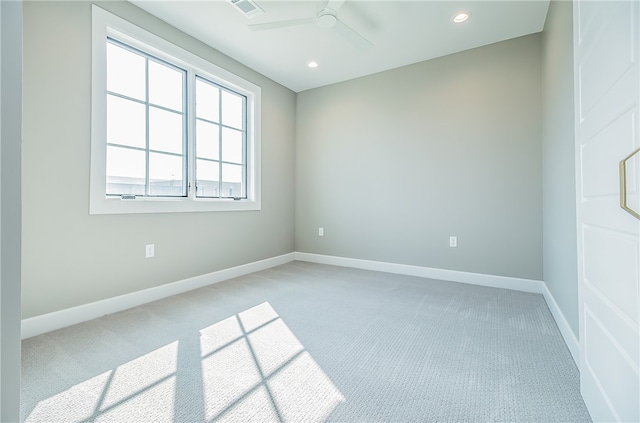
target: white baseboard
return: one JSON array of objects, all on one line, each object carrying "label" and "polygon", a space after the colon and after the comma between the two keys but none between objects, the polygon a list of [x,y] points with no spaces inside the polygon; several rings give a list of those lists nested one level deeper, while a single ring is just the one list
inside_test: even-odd
[{"label": "white baseboard", "polygon": [[545,284],[544,286],[543,295],[552,314],[569,350],[577,366],[580,368],[580,351],[579,342],[565,317],[555,299]]},{"label": "white baseboard", "polygon": [[295,260],[414,276],[499,288],[542,294],[576,363],[579,363],[579,344],[565,317],[544,282],[536,280],[481,274],[392,263],[299,252],[295,252],[242,265],[147,289],[22,320],[22,340],[31,337],[151,302],[230,279],[284,264]]},{"label": "white baseboard", "polygon": [[533,293],[542,294],[545,288],[544,282],[537,280],[473,273],[409,265],[366,260],[322,255],[318,254],[295,252],[295,260],[370,270],[428,278],[497,288],[501,288]]},{"label": "white baseboard", "polygon": [[21,328],[22,340],[41,334],[114,313],[154,301],[237,277],[266,269],[290,262],[295,260],[295,253],[290,253],[270,258],[226,269],[139,291],[50,313],[21,320]]}]

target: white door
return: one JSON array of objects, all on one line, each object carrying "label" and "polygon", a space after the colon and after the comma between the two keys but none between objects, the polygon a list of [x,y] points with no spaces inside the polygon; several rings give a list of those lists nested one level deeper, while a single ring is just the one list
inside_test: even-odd
[{"label": "white door", "polygon": [[631,210],[640,211],[638,191],[640,184],[640,154],[628,157],[640,147],[640,68],[638,64],[640,35],[640,9],[638,0],[621,1],[579,1],[574,3],[574,72],[576,84],[576,159],[579,286],[580,302],[580,363],[582,395],[594,421],[640,421],[640,338],[639,333],[640,311],[640,220],[621,207],[621,175],[619,163],[625,158],[626,203]]}]

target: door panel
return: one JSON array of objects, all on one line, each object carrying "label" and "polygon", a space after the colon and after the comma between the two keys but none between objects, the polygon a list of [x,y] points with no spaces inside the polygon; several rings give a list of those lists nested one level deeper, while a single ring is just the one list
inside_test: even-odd
[{"label": "door panel", "polygon": [[[632,27],[631,10],[632,6],[631,2],[615,2],[615,6],[601,9],[600,14],[592,19],[591,32],[584,33],[583,44],[590,46],[583,59],[579,74],[581,83],[589,85],[589,89],[581,92],[581,117],[586,116],[591,110],[599,99],[601,99],[633,64],[635,60],[633,48],[634,41]],[[603,61],[608,66],[602,66]]]},{"label": "door panel", "polygon": [[588,307],[585,310],[585,362],[600,389],[605,395],[605,400],[611,404],[611,408],[616,411],[616,420],[633,422],[638,421],[638,415],[635,411],[637,407],[637,399],[639,395],[638,386],[636,382],[638,370],[637,364],[625,351],[618,341],[596,317]]},{"label": "door panel", "polygon": [[624,233],[620,233],[606,229],[584,225],[584,280],[593,285],[593,289],[597,289],[599,294],[605,296],[617,310],[624,313],[636,323],[639,317],[638,302],[639,254],[637,238],[631,237]]},{"label": "door panel", "polygon": [[[580,305],[581,391],[594,421],[640,421],[640,324],[640,221],[620,208],[619,162],[640,146],[639,135],[640,69],[638,65],[640,12],[638,1],[579,1],[574,4],[574,73],[576,80],[576,206],[578,230],[578,270]],[[638,159],[629,160],[627,171],[627,193],[629,201],[634,204],[638,202]]]}]

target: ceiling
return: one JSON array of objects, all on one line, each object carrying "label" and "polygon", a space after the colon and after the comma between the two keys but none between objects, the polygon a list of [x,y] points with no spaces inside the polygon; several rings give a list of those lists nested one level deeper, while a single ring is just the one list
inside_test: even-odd
[{"label": "ceiling", "polygon": [[[372,47],[362,48],[333,28],[321,27],[315,23],[258,31],[249,29],[248,25],[277,21],[316,17],[322,7],[327,1],[292,0],[288,1],[253,0],[265,13],[249,18],[227,0],[198,1],[146,0],[130,0],[130,2],[247,66],[294,91],[298,92],[367,75],[501,41],[542,31],[550,0],[505,0],[501,1],[463,0],[432,1],[426,0],[401,1],[361,0],[331,0],[328,4],[338,9],[337,18],[372,43]],[[471,14],[467,22],[456,24],[451,20],[460,10]],[[314,69],[306,67],[309,61],[317,61],[318,67]]]}]

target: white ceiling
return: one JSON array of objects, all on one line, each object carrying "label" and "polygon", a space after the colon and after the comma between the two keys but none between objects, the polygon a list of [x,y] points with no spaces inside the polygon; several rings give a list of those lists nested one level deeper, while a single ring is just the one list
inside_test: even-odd
[{"label": "white ceiling", "polygon": [[[129,0],[134,4],[181,30],[290,89],[297,92],[399,67],[512,38],[542,31],[550,0],[518,0],[486,1],[478,0],[414,1],[347,0],[339,8],[337,15],[340,20],[370,41],[375,46],[363,49],[356,47],[333,28],[323,28],[314,24],[259,31],[250,30],[248,25],[275,21],[315,17],[325,1],[292,0],[288,1],[254,0],[266,13],[249,19],[239,11],[227,0],[198,1],[146,0]],[[472,16],[466,23],[454,24],[451,19],[459,11],[469,12]],[[312,59],[320,64],[316,69],[310,69],[305,65]]]}]

